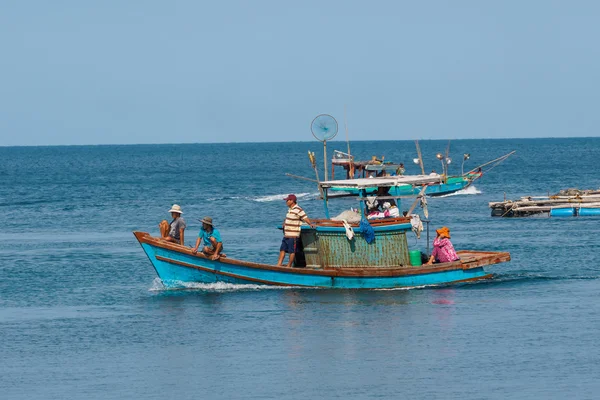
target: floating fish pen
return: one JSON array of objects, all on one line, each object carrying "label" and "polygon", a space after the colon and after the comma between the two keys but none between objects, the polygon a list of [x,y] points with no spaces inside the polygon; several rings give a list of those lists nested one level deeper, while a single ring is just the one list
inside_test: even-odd
[{"label": "floating fish pen", "polygon": [[517,217],[540,216],[556,217],[577,216],[600,216],[600,190],[589,190],[565,189],[554,195],[538,197],[521,197],[520,200],[505,200],[501,202],[490,202],[491,215],[495,217]]}]

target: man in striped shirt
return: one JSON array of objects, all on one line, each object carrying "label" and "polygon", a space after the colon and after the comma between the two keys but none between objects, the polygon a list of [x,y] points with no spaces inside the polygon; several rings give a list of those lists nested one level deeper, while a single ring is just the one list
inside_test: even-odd
[{"label": "man in striped shirt", "polygon": [[287,267],[292,267],[295,257],[300,236],[302,220],[314,228],[314,225],[307,216],[303,209],[297,204],[297,198],[294,194],[290,194],[284,199],[289,208],[283,225],[284,237],[280,249],[279,259],[277,265],[281,267],[286,253],[289,253],[289,259]]}]

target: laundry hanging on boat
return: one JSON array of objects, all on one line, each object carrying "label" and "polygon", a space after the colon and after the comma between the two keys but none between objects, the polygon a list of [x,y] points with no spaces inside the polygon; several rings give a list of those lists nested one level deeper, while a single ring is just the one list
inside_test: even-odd
[{"label": "laundry hanging on boat", "polygon": [[400,213],[398,207],[394,204],[389,203],[391,202],[385,202],[383,203],[384,215],[386,217],[391,217],[395,218],[400,217]]},{"label": "laundry hanging on boat", "polygon": [[366,205],[369,210],[374,209],[378,207],[378,201],[376,197],[377,196],[367,196],[365,202]]},{"label": "laundry hanging on boat", "polygon": [[421,206],[423,210],[423,214],[427,220],[428,216],[427,201],[425,196],[422,196],[421,199]]},{"label": "laundry hanging on boat", "polygon": [[348,239],[348,240],[352,240],[354,237],[354,233],[353,229],[350,225],[346,220],[342,220],[342,222],[344,226],[346,231],[346,235]]},{"label": "laundry hanging on boat", "polygon": [[373,228],[370,224],[366,219],[362,219],[360,223],[360,230],[363,234],[363,236],[366,242],[370,244],[374,241],[375,237],[375,233]]},{"label": "laundry hanging on boat", "polygon": [[423,225],[419,215],[418,214],[414,214],[410,216],[412,217],[410,222],[412,227],[412,231],[416,234],[417,239],[420,239],[421,232],[423,231]]}]

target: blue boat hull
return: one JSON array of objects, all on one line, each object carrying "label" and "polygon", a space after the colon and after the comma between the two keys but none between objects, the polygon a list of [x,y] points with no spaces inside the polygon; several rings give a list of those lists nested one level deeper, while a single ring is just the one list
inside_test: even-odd
[{"label": "blue boat hull", "polygon": [[[460,190],[466,189],[481,175],[475,175],[467,178],[452,178],[446,183],[433,184],[427,185],[426,195],[430,196],[441,196],[454,193]],[[394,196],[411,196],[420,194],[422,187],[420,186],[404,185],[390,187],[389,195]],[[332,187],[328,189],[333,192],[339,191],[352,194],[353,195],[359,195],[359,190],[350,188],[340,187]],[[374,194],[378,188],[373,188],[371,189],[367,189],[367,194]]]},{"label": "blue boat hull", "polygon": [[174,288],[184,287],[187,282],[210,283],[222,282],[236,284],[252,284],[322,288],[359,289],[376,289],[414,287],[454,283],[489,278],[490,274],[484,271],[482,266],[510,260],[508,253],[486,253],[477,259],[477,252],[461,254],[461,258],[474,257],[472,263],[456,262],[436,267],[429,266],[389,268],[385,269],[378,268],[362,269],[352,268],[327,270],[323,269],[295,268],[278,267],[271,265],[251,263],[228,259],[212,261],[201,255],[193,255],[188,248],[160,241],[140,232],[135,232],[136,236],[153,265],[158,276],[166,287]]}]

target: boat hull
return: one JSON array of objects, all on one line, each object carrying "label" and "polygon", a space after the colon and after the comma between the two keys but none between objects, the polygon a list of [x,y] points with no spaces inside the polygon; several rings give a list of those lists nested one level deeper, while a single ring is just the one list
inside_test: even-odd
[{"label": "boat hull", "polygon": [[293,268],[279,267],[272,265],[245,262],[226,258],[214,261],[201,254],[192,254],[189,248],[165,242],[141,232],[135,232],[136,237],[153,265],[158,276],[166,287],[172,288],[185,287],[187,283],[213,283],[222,282],[234,284],[251,284],[321,288],[352,289],[378,289],[412,287],[446,284],[484,279],[492,276],[482,268],[486,265],[507,261],[511,258],[508,253],[490,252],[459,252],[462,261],[432,266],[385,268],[339,268],[331,269]]},{"label": "boat hull", "polygon": [[[481,175],[471,175],[467,177],[455,177],[449,178],[448,182],[436,184],[428,184],[426,192],[427,196],[441,196],[451,194],[468,187]],[[394,196],[408,196],[419,195],[422,189],[422,186],[405,185],[391,186],[389,190],[389,195]],[[333,192],[343,192],[358,196],[361,189],[356,189],[344,187],[335,187],[335,186],[328,189]],[[367,189],[367,194],[375,194],[377,189],[377,188]]]}]

